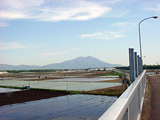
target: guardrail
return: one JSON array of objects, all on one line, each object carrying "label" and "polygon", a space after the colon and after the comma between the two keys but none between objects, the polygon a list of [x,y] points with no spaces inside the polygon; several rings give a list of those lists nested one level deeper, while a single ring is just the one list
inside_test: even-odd
[{"label": "guardrail", "polygon": [[140,118],[143,104],[145,89],[146,74],[146,70],[144,70],[135,80],[128,88],[113,104],[99,119],[100,120],[139,120]]}]

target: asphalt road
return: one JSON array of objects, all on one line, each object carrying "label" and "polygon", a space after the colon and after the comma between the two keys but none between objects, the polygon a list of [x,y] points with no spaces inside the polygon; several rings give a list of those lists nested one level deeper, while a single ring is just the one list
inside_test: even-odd
[{"label": "asphalt road", "polygon": [[160,120],[160,76],[158,75],[154,75],[152,76],[148,76],[151,88],[151,98],[150,107],[151,105],[150,114],[150,120]]}]

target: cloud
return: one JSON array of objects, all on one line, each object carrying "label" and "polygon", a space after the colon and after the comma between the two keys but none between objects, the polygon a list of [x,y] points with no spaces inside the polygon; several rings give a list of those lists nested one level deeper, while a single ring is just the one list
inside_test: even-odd
[{"label": "cloud", "polygon": [[123,38],[124,36],[118,32],[106,31],[103,33],[99,32],[91,34],[84,34],[79,36],[82,38],[86,38],[99,39],[109,40],[114,39]]},{"label": "cloud", "polygon": [[107,0],[106,2],[113,4],[124,1],[122,0]]},{"label": "cloud", "polygon": [[114,26],[121,26],[119,27],[124,26],[122,27],[127,26],[133,26],[137,24],[135,23],[124,22],[121,22],[112,24]]},{"label": "cloud", "polygon": [[126,16],[130,11],[128,10],[116,9],[114,10],[107,15],[107,17],[114,18],[121,18]]},{"label": "cloud", "polygon": [[158,12],[160,11],[160,3],[158,3],[157,2],[156,7],[147,7],[143,10],[153,11]]},{"label": "cloud", "polygon": [[0,11],[0,18],[5,19],[22,19],[26,17],[23,13],[17,12],[16,12],[8,11],[10,12]]},{"label": "cloud", "polygon": [[22,9],[31,7],[35,6],[39,6],[43,4],[44,2],[44,0],[0,0],[0,4],[1,6],[13,8],[18,9]]},{"label": "cloud", "polygon": [[[1,7],[0,14],[0,18],[3,19],[32,19],[42,21],[53,21],[72,20],[88,20],[100,17],[104,14],[105,14],[111,11],[111,8],[108,7],[96,2],[87,1],[83,0],[58,0],[60,1],[54,0],[55,1],[50,0],[46,1],[46,0],[6,0],[0,0],[0,9]],[[114,0],[116,1],[118,0]]]},{"label": "cloud", "polygon": [[19,49],[25,48],[27,47],[19,43],[15,42],[7,42],[9,43],[4,42],[0,42],[0,50],[6,50]]},{"label": "cloud", "polygon": [[0,21],[0,27],[3,27],[8,26],[10,25],[2,21]]},{"label": "cloud", "polygon": [[50,56],[59,55],[68,54],[65,52],[53,52],[55,53],[48,52],[44,52],[46,53],[41,53],[41,55],[46,56]]}]

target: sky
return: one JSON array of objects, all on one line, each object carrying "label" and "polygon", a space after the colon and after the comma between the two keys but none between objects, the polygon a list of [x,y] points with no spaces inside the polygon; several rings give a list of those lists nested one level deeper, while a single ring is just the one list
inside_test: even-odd
[{"label": "sky", "polygon": [[[105,62],[113,64],[129,65],[129,48],[134,48],[134,51],[140,54],[139,49],[139,45],[138,26],[139,22],[145,18],[155,16],[160,16],[160,0],[0,0],[0,64],[21,65],[21,64],[30,65],[45,65],[55,63],[59,63],[68,60],[74,59],[81,56],[85,57],[90,56],[95,57]],[[146,20],[141,23],[141,31],[142,49],[143,63],[150,65],[160,64],[160,18],[156,19],[151,18]]]}]

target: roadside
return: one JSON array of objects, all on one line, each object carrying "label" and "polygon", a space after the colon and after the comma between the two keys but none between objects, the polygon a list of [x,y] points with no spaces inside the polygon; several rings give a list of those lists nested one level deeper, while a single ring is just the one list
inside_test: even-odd
[{"label": "roadside", "polygon": [[141,120],[159,120],[160,116],[160,93],[159,95],[160,89],[160,76],[156,75],[153,75],[149,76],[148,74],[147,78],[145,92],[144,100],[143,105],[141,116]]},{"label": "roadside", "polygon": [[[92,94],[97,95],[95,94],[100,95],[114,96],[119,96],[123,93],[126,88],[126,87],[124,84],[122,88],[122,85],[118,86],[112,87],[102,89],[92,90],[93,91],[83,92],[88,94]],[[123,92],[122,90],[123,89]]]},{"label": "roadside", "polygon": [[143,104],[141,115],[141,120],[149,120],[150,114],[150,84],[148,78],[148,76],[147,76],[145,90],[145,92]]},{"label": "roadside", "polygon": [[150,120],[159,120],[160,118],[160,93],[159,95],[160,91],[160,76],[159,75],[155,75],[153,76],[148,76],[149,82],[150,82],[151,90],[151,94],[150,109]]}]

